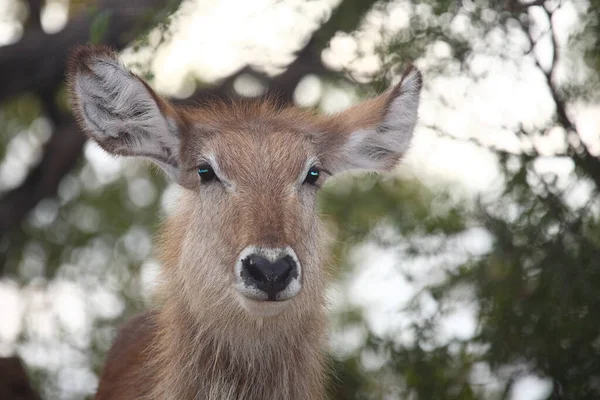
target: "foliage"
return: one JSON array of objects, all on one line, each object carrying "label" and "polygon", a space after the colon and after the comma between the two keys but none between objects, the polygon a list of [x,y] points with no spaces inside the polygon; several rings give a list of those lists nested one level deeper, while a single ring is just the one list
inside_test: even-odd
[{"label": "foliage", "polygon": [[[351,389],[342,398],[398,398],[439,399],[508,398],[516,381],[531,374],[548,380],[551,389],[546,396],[553,399],[585,399],[599,397],[598,379],[600,374],[597,320],[598,296],[598,209],[597,203],[599,163],[579,141],[566,144],[566,156],[576,168],[568,175],[566,184],[557,174],[539,172],[535,164],[542,156],[527,146],[514,155],[497,149],[506,184],[501,196],[479,201],[478,208],[447,207],[440,218],[429,218],[427,212],[440,212],[440,207],[433,205],[421,196],[406,198],[381,189],[377,182],[367,191],[346,189],[342,198],[326,198],[327,213],[337,222],[343,255],[356,242],[366,238],[377,241],[373,228],[380,220],[400,234],[396,243],[408,243],[438,230],[448,241],[456,231],[471,225],[483,227],[492,237],[491,251],[482,256],[471,257],[446,270],[448,279],[425,287],[441,308],[452,303],[457,289],[469,288],[471,301],[476,302],[477,333],[467,340],[436,343],[444,313],[421,319],[414,327],[416,339],[408,345],[401,340],[402,331],[385,338],[370,333],[355,353],[340,366],[348,371]],[[431,72],[479,77],[470,67],[474,55],[497,52],[498,48],[481,49],[477,41],[498,30],[515,35],[515,27],[535,45],[531,26],[541,22],[532,20],[527,6],[516,2],[470,3],[457,8],[456,2],[426,2],[431,8],[419,15],[424,3],[417,6],[409,29],[389,38],[379,50],[385,68],[372,80],[378,91],[389,84],[389,71],[424,52],[435,41],[442,40],[452,48],[450,59]],[[582,95],[597,90],[596,72],[581,81],[574,76],[558,84],[552,75],[555,65],[544,69],[533,56],[541,73],[546,76],[558,117],[539,130],[543,133],[558,125],[571,135],[579,135],[576,126],[563,113],[566,102],[593,101],[594,96]],[[587,48],[588,67],[598,71],[596,59],[598,8],[594,3],[538,2],[550,23],[550,35],[556,35],[552,14],[566,4],[589,12],[579,18],[584,22],[582,33],[570,36],[571,49]],[[470,373],[481,367],[499,379],[496,389],[481,388]],[[360,367],[365,351],[382,355],[382,363],[374,372]],[[448,22],[462,15],[468,15],[470,35],[453,33]],[[436,246],[431,249],[403,249],[399,261],[441,250]],[[513,57],[515,63],[526,62],[532,51],[515,58],[508,46],[495,55],[501,58]],[[574,204],[573,193],[586,187],[583,204]],[[519,129],[521,138],[534,137],[539,131]],[[563,52],[554,38],[552,52]],[[571,58],[583,56],[565,49]],[[564,63],[577,64],[568,58]]]},{"label": "foliage", "polygon": [[[492,1],[408,0],[402,3],[410,24],[396,31],[382,29],[380,42],[375,50],[381,66],[362,86],[363,92],[383,91],[409,61],[419,60],[439,45],[450,50],[424,67],[430,81],[437,76],[463,77],[475,82],[490,74],[475,67],[475,58],[482,55],[521,66],[535,64],[556,114],[540,126],[510,126],[523,148],[514,153],[491,147],[498,160],[504,182],[502,193],[471,203],[425,187],[416,181],[366,174],[344,177],[321,192],[322,215],[336,235],[333,262],[340,267],[335,281],[346,282],[357,270],[354,250],[366,244],[396,255],[397,267],[404,279],[418,289],[396,316],[403,324],[382,334],[374,328],[361,308],[350,304],[333,315],[335,331],[363,332],[358,347],[332,357],[332,399],[508,399],[520,378],[534,374],[550,383],[547,399],[587,399],[600,397],[599,285],[600,233],[599,211],[600,161],[581,139],[581,128],[570,119],[569,106],[597,101],[599,63],[600,5],[598,1]],[[113,171],[104,170],[103,156],[88,146],[85,159],[61,183],[57,197],[40,202],[19,231],[0,243],[0,257],[6,279],[29,291],[77,282],[85,293],[90,329],[82,333],[65,327],[49,334],[35,330],[35,309],[24,325],[15,348],[28,359],[40,347],[65,348],[63,360],[95,377],[118,323],[142,307],[143,274],[151,265],[150,238],[164,210],[161,197],[169,194],[164,179],[140,164],[126,163]],[[24,142],[34,149],[22,156],[33,164],[49,133],[40,101],[31,93],[3,104],[0,113],[0,155],[4,169]],[[337,32],[359,37],[369,11],[385,15],[395,2],[344,0],[313,37],[323,49]],[[552,14],[562,7],[573,7],[582,26],[561,45],[551,40],[554,64],[542,67],[532,47],[541,39],[534,34],[546,21],[550,29],[540,34],[552,39],[556,33]],[[528,143],[557,127],[565,132],[564,149],[556,154],[573,166],[566,179],[539,171],[535,164],[544,156]],[[65,370],[41,365],[29,367],[45,398],[77,398],[88,394],[85,390],[65,392]],[[161,45],[169,38],[171,7],[163,13],[149,13],[145,27],[162,21],[157,41],[147,32],[133,45],[135,50]],[[443,336],[447,317],[471,309],[477,324],[471,336]],[[488,250],[478,253],[460,252],[458,244],[471,232],[490,238]],[[106,14],[98,13],[92,27],[92,39],[100,42],[108,26]],[[0,181],[3,192],[20,183]],[[564,75],[558,80],[555,65],[563,65]],[[449,134],[435,125],[440,136]],[[359,48],[358,58],[367,51]]]}]

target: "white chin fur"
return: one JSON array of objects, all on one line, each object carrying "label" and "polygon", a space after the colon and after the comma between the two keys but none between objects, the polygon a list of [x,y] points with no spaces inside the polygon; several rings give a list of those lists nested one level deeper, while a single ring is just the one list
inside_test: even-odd
[{"label": "white chin fur", "polygon": [[272,317],[277,315],[281,313],[285,308],[289,306],[290,301],[268,301],[254,300],[250,299],[237,291],[237,296],[243,308],[250,314],[257,317]]}]

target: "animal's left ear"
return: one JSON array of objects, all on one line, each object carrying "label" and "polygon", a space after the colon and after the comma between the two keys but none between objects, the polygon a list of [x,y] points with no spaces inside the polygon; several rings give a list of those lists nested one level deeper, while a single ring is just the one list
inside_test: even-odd
[{"label": "animal's left ear", "polygon": [[419,98],[422,85],[422,76],[416,68],[410,66],[404,74],[399,84],[390,91],[346,110],[328,119],[325,123],[324,133],[317,138],[318,151],[322,151],[322,161],[325,167],[334,173],[350,169],[389,170],[393,168],[407,151],[409,147],[418,115]]}]

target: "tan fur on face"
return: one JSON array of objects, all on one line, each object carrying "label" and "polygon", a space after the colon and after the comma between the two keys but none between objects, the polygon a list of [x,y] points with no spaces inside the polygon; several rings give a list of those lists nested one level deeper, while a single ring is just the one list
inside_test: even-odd
[{"label": "tan fur on face", "polygon": [[[198,282],[208,282],[206,291],[229,307],[236,302],[232,296],[233,268],[241,251],[248,246],[272,248],[290,246],[296,253],[305,273],[305,296],[317,296],[323,281],[320,270],[320,224],[316,216],[316,186],[302,185],[310,159],[318,161],[311,136],[301,131],[300,124],[285,127],[285,122],[290,116],[289,110],[278,111],[264,102],[252,102],[228,106],[233,118],[223,120],[212,108],[199,114],[203,119],[188,118],[189,124],[197,127],[195,131],[189,132],[182,149],[184,156],[182,178],[190,190],[183,194],[181,212],[186,214],[181,255],[178,260],[181,273],[182,290],[194,291]],[[202,184],[197,174],[198,165],[210,160],[222,182]]]},{"label": "tan fur on face", "polygon": [[[158,164],[183,188],[175,214],[163,224],[158,242],[162,270],[156,310],[131,320],[122,328],[109,354],[97,395],[97,399],[208,399],[212,400],[323,399],[325,394],[326,325],[324,291],[329,278],[325,265],[325,234],[317,216],[316,191],[329,174],[355,168],[389,170],[405,153],[415,124],[421,80],[419,72],[409,68],[401,84],[389,92],[329,119],[293,108],[283,108],[270,100],[219,102],[178,109],[154,93],[151,88],[121,66],[113,53],[107,48],[83,47],[76,51],[68,69],[73,108],[82,129],[109,153],[149,158]],[[255,302],[253,309],[269,308],[267,313],[249,313],[235,288],[235,266],[242,251],[250,246],[269,248],[292,248],[303,270],[298,279],[302,286],[297,295],[274,306],[272,302]],[[221,181],[203,183],[198,176],[198,166],[209,163]],[[319,166],[322,175],[316,186],[304,182],[308,167]]]}]

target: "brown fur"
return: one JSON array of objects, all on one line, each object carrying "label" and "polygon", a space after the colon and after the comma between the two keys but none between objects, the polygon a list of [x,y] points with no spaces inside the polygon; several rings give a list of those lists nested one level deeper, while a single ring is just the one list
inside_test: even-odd
[{"label": "brown fur", "polygon": [[[326,374],[326,321],[324,291],[329,274],[325,267],[326,234],[317,217],[315,187],[296,184],[311,157],[320,160],[324,172],[340,158],[339,153],[353,131],[378,125],[400,88],[330,118],[319,117],[310,112],[278,106],[273,100],[219,102],[176,109],[144,84],[163,116],[176,124],[179,149],[166,151],[167,157],[155,159],[176,168],[178,183],[184,188],[175,214],[164,223],[158,240],[159,254],[163,267],[155,310],[134,318],[121,329],[108,356],[96,399],[201,399],[220,400],[305,399],[318,400],[325,398]],[[302,266],[302,291],[286,303],[284,311],[274,316],[264,317],[251,314],[243,308],[233,288],[233,267],[241,251],[249,245],[275,247],[292,246]],[[86,123],[76,91],[76,77],[93,73],[90,64],[99,59],[114,59],[114,54],[105,47],[82,47],[74,53],[68,72],[74,111],[82,128],[107,151],[123,155],[136,154],[139,148],[128,151],[124,143],[134,139],[129,131],[116,138],[93,131]],[[217,155],[222,180],[235,185],[235,190],[228,190],[225,184],[202,184],[197,174],[198,167],[208,155]],[[393,153],[384,161],[386,168],[397,162],[401,155]]]}]

